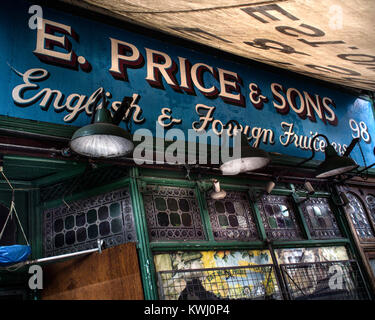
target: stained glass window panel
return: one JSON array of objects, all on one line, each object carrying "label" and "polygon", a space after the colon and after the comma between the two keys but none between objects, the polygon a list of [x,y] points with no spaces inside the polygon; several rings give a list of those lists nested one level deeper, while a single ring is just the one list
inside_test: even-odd
[{"label": "stained glass window panel", "polygon": [[370,213],[372,221],[374,224],[375,226],[375,196],[370,194],[366,196],[366,202],[370,210]]},{"label": "stained glass window panel", "polygon": [[369,221],[367,217],[365,209],[361,201],[358,196],[357,196],[352,193],[346,193],[349,203],[346,207],[347,212],[351,219],[354,227],[359,238],[364,239],[374,239],[374,233],[372,229]]},{"label": "stained glass window panel", "polygon": [[327,198],[312,198],[305,201],[301,204],[301,208],[303,212],[306,221],[312,238],[317,239],[339,238],[342,236],[340,231],[335,217],[330,207],[329,202]]},{"label": "stained glass window panel", "polygon": [[199,207],[195,195],[194,189],[189,188],[148,185],[145,190],[143,196],[149,233],[151,241],[166,241],[170,240],[174,241],[189,240],[201,240],[205,239],[200,214]]},{"label": "stained glass window panel", "polygon": [[50,256],[62,254],[89,249],[97,246],[97,238],[103,239],[106,247],[131,241],[136,241],[136,234],[133,219],[132,209],[129,191],[125,189],[111,192],[86,199],[75,201],[68,206],[64,204],[56,208],[47,209],[44,213],[43,223],[44,233],[44,250],[45,256]]},{"label": "stained glass window panel", "polygon": [[253,240],[258,239],[258,234],[251,209],[249,203],[247,193],[242,191],[227,191],[227,194],[225,198],[221,200],[217,200],[211,199],[208,195],[207,200],[208,208],[212,230],[215,240]]},{"label": "stained glass window panel", "polygon": [[262,219],[266,234],[268,239],[280,240],[281,239],[287,240],[302,239],[302,234],[298,225],[297,221],[290,198],[286,196],[268,195],[263,195],[257,203]]}]

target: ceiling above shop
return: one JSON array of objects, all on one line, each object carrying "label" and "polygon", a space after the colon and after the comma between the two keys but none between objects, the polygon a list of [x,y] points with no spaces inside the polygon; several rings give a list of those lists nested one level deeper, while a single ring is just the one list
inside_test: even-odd
[{"label": "ceiling above shop", "polygon": [[182,38],[187,39],[240,56],[337,84],[375,92],[375,1],[361,0],[278,0],[271,1],[255,0],[203,0],[197,1],[175,0],[131,0],[61,0],[71,4],[102,13]]}]

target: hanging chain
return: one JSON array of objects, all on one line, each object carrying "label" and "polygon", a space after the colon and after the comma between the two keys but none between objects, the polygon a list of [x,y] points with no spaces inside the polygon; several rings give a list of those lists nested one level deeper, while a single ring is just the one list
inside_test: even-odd
[{"label": "hanging chain", "polygon": [[15,207],[15,193],[16,189],[14,189],[12,185],[6,176],[3,171],[3,169],[2,167],[0,171],[3,177],[6,181],[10,187],[12,191],[12,197],[11,204],[10,208],[9,213],[0,234],[0,240],[1,240],[9,219],[12,215],[13,211],[15,215],[22,232],[22,233],[27,244],[28,246],[29,244],[29,243],[21,223],[17,213],[17,211]]}]

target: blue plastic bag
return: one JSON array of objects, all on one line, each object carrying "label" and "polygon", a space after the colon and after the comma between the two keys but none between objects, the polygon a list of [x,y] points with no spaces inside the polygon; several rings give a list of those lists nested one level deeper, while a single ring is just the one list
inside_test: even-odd
[{"label": "blue plastic bag", "polygon": [[31,247],[28,245],[13,245],[9,246],[0,246],[0,266],[4,266],[4,267],[12,265],[17,263],[22,262],[27,260],[31,252]]}]

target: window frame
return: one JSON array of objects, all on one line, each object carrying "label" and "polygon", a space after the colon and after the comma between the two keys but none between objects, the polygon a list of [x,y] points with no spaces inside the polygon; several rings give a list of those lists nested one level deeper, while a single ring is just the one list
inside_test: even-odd
[{"label": "window frame", "polygon": [[[207,241],[183,241],[185,242],[168,241],[148,242],[147,246],[149,251],[150,266],[154,277],[153,286],[155,289],[151,299],[158,299],[159,295],[157,288],[156,270],[153,260],[155,254],[179,251],[240,250],[275,249],[284,248],[332,246],[344,246],[348,253],[349,259],[354,256],[354,251],[347,232],[341,230],[346,228],[341,226],[342,222],[338,215],[338,211],[332,198],[332,193],[328,191],[324,192],[318,191],[312,197],[321,197],[328,198],[331,208],[343,237],[330,239],[312,239],[301,209],[297,202],[302,198],[307,196],[307,192],[296,191],[293,183],[287,183],[276,185],[271,194],[291,196],[291,202],[295,211],[296,219],[303,236],[303,240],[278,240],[272,241],[272,247],[266,245],[266,235],[259,210],[254,200],[260,193],[264,192],[266,182],[262,182],[258,180],[245,181],[238,178],[232,178],[207,175],[205,178],[210,179],[215,178],[219,180],[222,188],[227,191],[247,191],[249,204],[254,216],[254,221],[257,227],[259,236],[259,240],[253,241],[241,241],[231,240],[215,241],[211,225],[206,200],[206,192],[212,187],[212,183],[205,183],[204,177],[200,174],[198,180],[196,176],[191,180],[187,180],[185,176],[175,172],[160,176],[164,172],[155,170],[144,169],[137,179],[138,189],[138,193],[143,206],[142,190],[146,184],[156,184],[165,186],[188,187],[194,187],[196,191],[196,195],[200,209],[203,226],[207,236]],[[141,214],[144,223],[146,218],[144,208],[142,209]],[[148,231],[146,223],[145,230]],[[143,172],[148,173],[143,176]]]},{"label": "window frame", "polygon": [[[153,259],[155,254],[178,251],[231,250],[264,250],[269,248],[266,242],[266,237],[259,210],[254,200],[260,193],[264,192],[267,181],[255,179],[244,180],[238,177],[227,177],[211,175],[191,174],[191,180],[188,179],[183,171],[168,171],[161,169],[155,169],[134,167],[129,170],[129,176],[112,183],[78,194],[65,198],[68,203],[75,200],[119,188],[129,187],[133,208],[134,221],[137,235],[137,245],[144,291],[145,299],[158,299],[156,271]],[[207,241],[189,241],[149,242],[148,231],[143,199],[142,190],[146,184],[156,184],[165,186],[188,187],[194,188],[196,197],[200,211],[203,228]],[[253,241],[215,241],[210,222],[204,194],[212,187],[212,182],[206,183],[213,178],[217,178],[224,190],[239,191],[247,191],[249,204],[253,213],[259,236],[259,240]],[[345,246],[349,255],[353,257],[353,247],[348,237],[348,232],[343,233],[344,238],[323,240],[313,240],[309,234],[308,229],[296,201],[308,194],[295,190],[293,183],[278,183],[271,194],[286,195],[292,197],[292,201],[299,226],[305,235],[303,240],[278,240],[272,241],[272,249],[285,248],[327,246]],[[32,210],[41,214],[45,208],[52,207],[62,203],[62,199],[40,204]],[[332,192],[317,192],[313,197],[325,197],[332,201]],[[33,196],[34,202],[39,203],[39,191],[34,191]],[[335,216],[339,210],[336,206],[332,206]],[[342,219],[338,223],[341,231]],[[40,242],[37,251],[41,244],[41,239],[36,240]],[[40,227],[42,221],[38,218]]]}]

